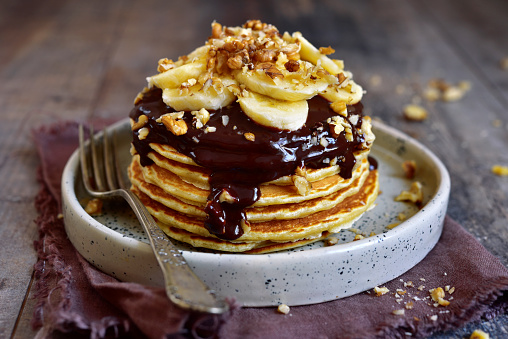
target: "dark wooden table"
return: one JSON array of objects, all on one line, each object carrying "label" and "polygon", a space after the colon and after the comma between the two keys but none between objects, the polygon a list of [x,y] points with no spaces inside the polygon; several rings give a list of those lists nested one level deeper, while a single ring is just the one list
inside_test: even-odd
[{"label": "dark wooden table", "polygon": [[[36,178],[38,158],[29,133],[33,128],[63,120],[85,121],[94,118],[121,118],[126,116],[138,91],[145,85],[145,77],[155,72],[157,59],[164,57],[175,58],[189,52],[208,38],[212,20],[228,25],[239,25],[251,18],[258,18],[275,25],[282,31],[299,31],[317,46],[333,46],[336,50],[334,57],[342,59],[367,91],[364,101],[368,113],[415,137],[437,154],[447,166],[451,176],[452,188],[448,213],[458,221],[504,264],[508,264],[508,178],[491,174],[491,167],[496,164],[508,165],[508,70],[503,70],[499,62],[508,56],[508,2],[504,0],[351,1],[346,2],[299,0],[273,1],[139,1],[109,0],[65,1],[1,0],[0,5],[0,183],[2,193],[0,197],[0,337],[30,338],[35,335],[29,325],[33,309],[32,272],[36,257],[32,244],[36,237],[34,198],[39,188]],[[423,97],[429,80],[440,78],[451,84],[469,80],[472,87],[461,100],[454,102],[430,102]],[[436,334],[434,338],[465,338],[477,327],[496,337],[508,337],[508,315],[504,314],[492,320],[471,324],[455,331]],[[401,114],[402,107],[414,101],[429,110],[429,118],[422,122],[406,121]]]}]

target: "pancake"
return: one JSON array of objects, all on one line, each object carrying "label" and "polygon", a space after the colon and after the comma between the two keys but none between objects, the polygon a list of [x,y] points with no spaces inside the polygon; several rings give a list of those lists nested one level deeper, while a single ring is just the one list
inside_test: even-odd
[{"label": "pancake", "polygon": [[242,253],[266,253],[298,247],[317,241],[351,226],[363,213],[374,206],[378,191],[378,173],[368,159],[375,137],[371,130],[370,118],[363,115],[362,88],[352,80],[352,74],[344,69],[342,61],[330,59],[326,54],[330,49],[316,49],[297,32],[280,34],[274,26],[256,21],[249,21],[242,27],[223,27],[216,23],[212,24],[212,35],[204,45],[175,62],[168,59],[159,59],[158,74],[147,78],[148,86],[139,93],[130,114],[133,140],[132,161],[128,170],[132,189],[168,236],[196,247],[216,251]]}]

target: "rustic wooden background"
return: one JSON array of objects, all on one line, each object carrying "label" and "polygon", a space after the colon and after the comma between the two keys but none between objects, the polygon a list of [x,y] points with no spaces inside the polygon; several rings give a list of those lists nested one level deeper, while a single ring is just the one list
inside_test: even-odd
[{"label": "rustic wooden background", "polygon": [[[38,160],[30,135],[32,128],[65,120],[88,120],[94,118],[122,118],[126,116],[136,94],[145,84],[145,77],[155,72],[157,60],[162,57],[174,58],[187,53],[207,40],[212,20],[228,25],[238,25],[251,18],[258,18],[275,25],[282,31],[299,31],[317,46],[333,46],[337,51],[334,57],[344,59],[348,68],[354,72],[356,79],[368,92],[363,103],[370,114],[415,137],[436,153],[450,170],[452,185],[449,213],[507,266],[508,260],[508,178],[493,175],[490,170],[493,164],[508,165],[508,71],[500,68],[500,60],[508,56],[508,0],[345,1],[286,0],[282,1],[162,1],[97,0],[77,1],[53,0],[0,0],[0,257],[0,337],[30,338],[35,335],[28,326],[34,305],[31,298],[32,268],[36,258],[32,245],[37,236],[33,199],[38,190],[36,175]],[[441,78],[451,83],[466,80],[471,82],[472,88],[462,100],[453,103],[420,101],[430,112],[428,120],[418,123],[403,120],[401,113],[403,105],[419,100],[428,81],[434,78]],[[508,315],[504,314],[492,320],[468,325],[455,331],[435,334],[434,338],[465,338],[476,328],[481,328],[495,337],[508,337]]]}]

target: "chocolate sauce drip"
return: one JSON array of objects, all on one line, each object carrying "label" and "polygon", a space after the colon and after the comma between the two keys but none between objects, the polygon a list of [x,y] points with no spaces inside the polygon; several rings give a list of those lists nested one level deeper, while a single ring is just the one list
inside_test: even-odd
[{"label": "chocolate sauce drip", "polygon": [[369,155],[368,158],[369,166],[369,170],[372,171],[377,169],[378,168],[378,164],[377,160],[373,157]]},{"label": "chocolate sauce drip", "polygon": [[[177,137],[168,131],[163,124],[155,121],[161,115],[176,111],[162,102],[162,90],[154,88],[144,95],[131,111],[130,117],[136,121],[140,115],[145,114],[149,119],[145,127],[149,129],[149,135],[143,140],[139,140],[137,130],[133,132],[133,145],[140,156],[141,166],[147,166],[153,162],[147,156],[151,149],[149,145],[151,142],[170,145],[182,153],[192,158],[195,162],[211,171],[210,181],[211,191],[205,211],[208,216],[204,225],[211,233],[222,239],[231,240],[237,239],[243,234],[242,221],[246,222],[244,208],[251,205],[259,199],[259,184],[288,175],[292,175],[298,166],[305,166],[311,168],[321,168],[329,166],[329,161],[337,156],[337,163],[340,167],[340,175],[345,178],[350,178],[356,161],[353,153],[363,149],[364,135],[357,131],[362,125],[362,103],[347,106],[348,120],[354,115],[358,116],[356,124],[352,125],[352,141],[347,140],[344,130],[336,137],[332,137],[327,119],[337,114],[330,108],[329,102],[318,96],[309,100],[309,114],[306,124],[297,131],[282,131],[258,125],[245,115],[237,103],[216,111],[210,111],[210,119],[206,125],[215,128],[215,132],[206,132],[205,128],[198,129],[193,127],[193,115],[186,111],[183,118],[189,128],[186,134]],[[233,204],[219,199],[224,189],[234,200]],[[254,133],[255,141],[249,141],[244,137],[244,133]],[[224,126],[223,115],[228,116],[229,122]],[[326,142],[320,142],[323,137]]]}]

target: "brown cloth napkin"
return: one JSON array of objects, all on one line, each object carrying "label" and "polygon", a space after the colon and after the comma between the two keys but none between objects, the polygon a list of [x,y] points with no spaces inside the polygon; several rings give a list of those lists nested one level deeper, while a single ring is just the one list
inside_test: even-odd
[{"label": "brown cloth napkin", "polygon": [[[39,171],[41,189],[34,202],[40,214],[36,222],[39,228],[39,241],[34,242],[39,258],[35,266],[36,275],[35,296],[37,302],[32,321],[33,329],[39,329],[41,339],[56,331],[67,333],[83,333],[93,338],[122,337],[175,338],[199,337],[212,338],[360,338],[425,336],[437,331],[455,328],[484,317],[489,318],[508,309],[508,270],[492,255],[457,223],[447,216],[441,240],[422,262],[398,278],[384,285],[390,292],[380,296],[370,291],[339,300],[314,305],[291,307],[289,314],[279,314],[275,308],[242,308],[234,306],[228,314],[220,316],[204,315],[181,310],[168,301],[162,288],[148,287],[133,283],[120,282],[94,268],[80,256],[67,239],[60,213],[60,180],[64,165],[77,144],[77,123],[67,122],[45,127],[33,131],[33,138],[39,153],[41,164]],[[447,306],[437,305],[430,297],[429,290],[438,287],[445,289],[445,299],[451,303]],[[398,310],[405,313],[399,315],[392,313]]]}]

